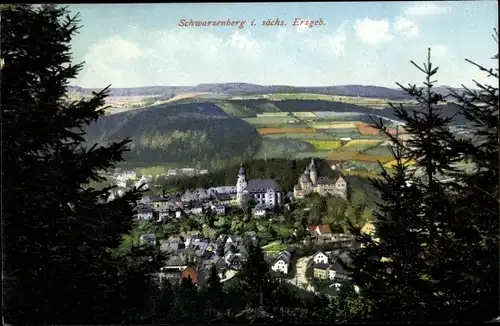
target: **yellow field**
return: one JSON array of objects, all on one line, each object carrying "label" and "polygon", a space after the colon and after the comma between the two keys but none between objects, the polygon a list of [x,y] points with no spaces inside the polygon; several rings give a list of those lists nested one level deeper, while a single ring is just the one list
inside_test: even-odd
[{"label": "yellow field", "polygon": [[340,141],[334,141],[336,140],[331,141],[327,140],[308,140],[306,141],[313,145],[316,149],[321,150],[331,150],[338,149],[341,145]]},{"label": "yellow field", "polygon": [[295,113],[291,113],[295,116],[299,118],[316,118],[316,116],[311,112],[293,112]]},{"label": "yellow field", "polygon": [[345,148],[352,148],[369,147],[374,146],[383,142],[383,140],[371,139],[356,139],[348,142],[342,147]]},{"label": "yellow field", "polygon": [[342,160],[344,161],[348,160],[359,161],[372,162],[376,162],[380,161],[382,163],[386,163],[391,161],[394,159],[392,156],[372,155],[363,154],[356,151],[344,150],[346,151],[338,151],[330,153],[328,157],[329,160],[338,161]]},{"label": "yellow field", "polygon": [[352,129],[356,128],[356,125],[353,123],[311,123],[311,127],[315,129]]},{"label": "yellow field", "polygon": [[384,179],[378,174],[373,172],[363,171],[345,170],[341,172],[343,173],[342,174],[346,176],[355,176],[363,178],[380,179]]},{"label": "yellow field", "polygon": [[[384,167],[389,168],[391,168],[397,165],[397,160],[393,160],[391,161],[390,161],[385,164],[384,163]],[[413,160],[406,160],[404,163],[404,165],[409,166],[413,166],[417,163]]]}]

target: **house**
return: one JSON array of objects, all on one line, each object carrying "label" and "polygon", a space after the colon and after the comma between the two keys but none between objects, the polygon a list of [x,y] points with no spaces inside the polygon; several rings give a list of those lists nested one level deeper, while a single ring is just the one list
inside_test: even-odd
[{"label": "house", "polygon": [[225,215],[226,213],[226,206],[222,205],[212,205],[211,209],[218,215]]},{"label": "house", "polygon": [[313,275],[315,278],[324,279],[328,279],[329,274],[328,270],[330,265],[326,263],[321,263],[317,264],[313,264],[312,266],[313,270]]},{"label": "house", "polygon": [[156,243],[156,238],[155,234],[144,234],[140,236],[140,243],[143,244],[148,244],[155,245]]},{"label": "house", "polygon": [[165,211],[160,211],[158,214],[158,220],[159,222],[167,220],[170,216],[170,214],[169,210],[163,210]]},{"label": "house", "polygon": [[194,207],[190,209],[190,213],[194,215],[202,215],[203,213],[203,207],[199,206],[198,207]]},{"label": "house", "polygon": [[343,178],[339,169],[335,169],[336,173],[335,178],[331,179],[327,177],[318,177],[318,171],[315,165],[314,159],[312,159],[310,163],[306,168],[303,173],[298,179],[298,183],[294,187],[294,198],[302,198],[311,193],[316,193],[322,196],[326,196],[328,194],[335,195],[345,199],[347,198],[347,184],[344,178]]},{"label": "house", "polygon": [[168,170],[167,172],[167,176],[176,176],[178,174],[177,171],[178,170]]},{"label": "house", "polygon": [[135,214],[137,219],[142,220],[152,220],[153,218],[153,209],[148,207],[137,207],[137,213]]},{"label": "house", "polygon": [[329,262],[329,257],[324,253],[320,251],[315,254],[314,254],[312,259],[315,264],[320,264],[320,263],[324,264],[328,264]]},{"label": "house", "polygon": [[253,216],[256,217],[261,217],[266,215],[267,213],[266,208],[264,206],[260,205],[253,208],[252,213]]},{"label": "house", "polygon": [[375,237],[376,232],[376,228],[373,222],[368,222],[360,229],[361,234],[363,234],[371,236],[373,238],[374,242],[378,243],[381,240],[377,237]]},{"label": "house", "polygon": [[204,174],[208,174],[209,171],[207,169],[203,169],[198,172],[203,175]]},{"label": "house", "polygon": [[271,268],[273,271],[280,272],[284,274],[288,274],[291,262],[291,253],[287,251],[282,251],[276,258],[273,263],[272,262]]},{"label": "house", "polygon": [[332,236],[332,231],[329,225],[328,224],[325,224],[321,225],[309,225],[307,229],[312,237],[318,237],[327,238]]},{"label": "house", "polygon": [[193,284],[198,284],[198,273],[193,267],[189,266],[188,265],[181,273],[181,279],[186,279],[190,278],[192,280]]},{"label": "house", "polygon": [[371,222],[367,222],[361,229],[360,231],[362,234],[371,235],[371,236],[375,234],[375,227],[373,223]]},{"label": "house", "polygon": [[330,280],[343,281],[348,279],[348,276],[342,265],[341,265],[336,261],[334,261],[328,268],[328,277]]},{"label": "house", "polygon": [[181,218],[182,216],[182,210],[178,209],[175,211],[175,217],[177,218]]},{"label": "house", "polygon": [[150,196],[149,201],[154,210],[164,210],[168,209],[169,204],[169,200],[168,199],[161,196]]},{"label": "house", "polygon": [[214,198],[214,203],[218,204],[227,205],[232,205],[235,198],[232,198],[236,196],[231,195],[233,194],[225,193],[218,193],[213,196]]},{"label": "house", "polygon": [[194,176],[196,174],[196,170],[193,168],[181,168],[179,172],[184,175],[190,176]]},{"label": "house", "polygon": [[280,187],[276,180],[270,179],[259,179],[247,180],[246,173],[242,163],[238,173],[236,188],[237,188],[237,202],[240,207],[243,203],[245,198],[251,197],[255,201],[257,205],[262,205],[270,208],[282,205],[282,192]]}]

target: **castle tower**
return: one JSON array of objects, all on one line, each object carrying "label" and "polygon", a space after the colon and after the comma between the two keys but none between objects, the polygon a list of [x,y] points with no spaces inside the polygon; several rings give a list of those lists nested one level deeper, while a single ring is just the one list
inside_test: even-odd
[{"label": "castle tower", "polygon": [[242,163],[241,162],[236,186],[237,190],[237,200],[238,204],[242,203],[243,196],[243,192],[247,185],[246,173]]},{"label": "castle tower", "polygon": [[315,165],[314,159],[311,160],[310,169],[310,178],[312,182],[313,185],[315,185],[318,179],[318,173],[317,169]]}]

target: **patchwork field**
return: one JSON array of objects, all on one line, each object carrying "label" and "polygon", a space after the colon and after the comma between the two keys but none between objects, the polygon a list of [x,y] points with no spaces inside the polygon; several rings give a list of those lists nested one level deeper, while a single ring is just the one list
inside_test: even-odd
[{"label": "patchwork field", "polygon": [[315,119],[316,117],[314,113],[312,112],[294,112],[293,115],[294,116],[301,119]]},{"label": "patchwork field", "polygon": [[375,162],[379,161],[382,163],[386,163],[395,159],[391,156],[373,155],[369,155],[357,152],[358,151],[339,150],[341,151],[332,152],[329,154],[328,159],[334,161],[339,161],[343,160],[344,161],[349,160],[358,161]]},{"label": "patchwork field", "polygon": [[260,128],[257,130],[260,135],[276,134],[295,133],[316,133],[317,131],[316,129],[310,128]]},{"label": "patchwork field", "polygon": [[260,151],[256,154],[257,158],[268,158],[291,157],[296,157],[300,153],[306,152],[308,153],[315,152],[315,147],[306,141],[297,139],[264,139],[261,146]]},{"label": "patchwork field", "polygon": [[[349,104],[353,104],[365,107],[377,109],[382,109],[388,106],[388,100],[386,99],[373,98],[349,96],[329,95],[324,94],[302,93],[275,93],[273,94],[251,95],[252,96],[237,97],[237,99],[258,99],[263,98],[271,100],[316,100],[341,102]],[[396,105],[401,104],[409,104],[414,102],[408,100],[393,100],[390,102]]]},{"label": "patchwork field", "polygon": [[365,123],[357,122],[359,123],[355,123],[355,125],[358,129],[360,134],[363,135],[378,135],[380,131],[378,129],[374,128],[369,125]]},{"label": "patchwork field", "polygon": [[311,143],[314,147],[315,149],[320,150],[332,150],[337,149],[342,146],[340,141],[332,140],[307,140],[307,142]]},{"label": "patchwork field", "polygon": [[385,145],[379,145],[381,146],[372,147],[367,149],[363,151],[364,154],[371,155],[391,156],[393,155],[391,151],[389,146]]},{"label": "patchwork field", "polygon": [[353,129],[357,128],[356,124],[351,122],[333,122],[329,123],[323,122],[314,122],[310,123],[311,128],[320,129]]},{"label": "patchwork field", "polygon": [[[392,168],[397,165],[397,160],[394,159],[394,160],[388,162],[384,164],[384,167],[387,168]],[[402,163],[406,166],[414,166],[416,162],[413,160],[406,160]]]},{"label": "patchwork field", "polygon": [[263,112],[265,113],[257,114],[257,118],[266,117],[285,117],[290,116],[290,113],[286,112]]},{"label": "patchwork field", "polygon": [[369,148],[372,148],[379,144],[383,143],[383,140],[373,139],[356,139],[348,142],[343,146],[342,145],[342,149],[344,149],[356,151],[362,151]]},{"label": "patchwork field", "polygon": [[298,122],[299,121],[289,116],[262,116],[260,117],[255,117],[245,118],[241,119],[253,125],[264,125],[268,124],[273,125],[279,125],[289,123],[292,121],[296,121]]},{"label": "patchwork field", "polygon": [[288,133],[276,134],[270,134],[262,135],[263,139],[291,139],[312,140],[332,140],[332,137],[333,136],[318,132],[312,133],[294,133],[286,132]]}]

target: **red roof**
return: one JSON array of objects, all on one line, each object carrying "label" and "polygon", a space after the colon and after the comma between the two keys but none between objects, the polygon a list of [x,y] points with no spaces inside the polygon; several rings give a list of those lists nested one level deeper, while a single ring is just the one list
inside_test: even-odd
[{"label": "red roof", "polygon": [[195,269],[191,267],[187,267],[187,268],[183,270],[181,274],[181,278],[191,278],[192,282],[195,284],[199,283],[198,282],[198,274]]},{"label": "red roof", "polygon": [[312,225],[308,226],[307,230],[310,232],[311,232],[315,231],[318,226],[316,225]]},{"label": "red roof", "polygon": [[332,233],[332,231],[329,225],[325,224],[321,225],[318,225],[318,230],[320,234],[331,233]]}]

